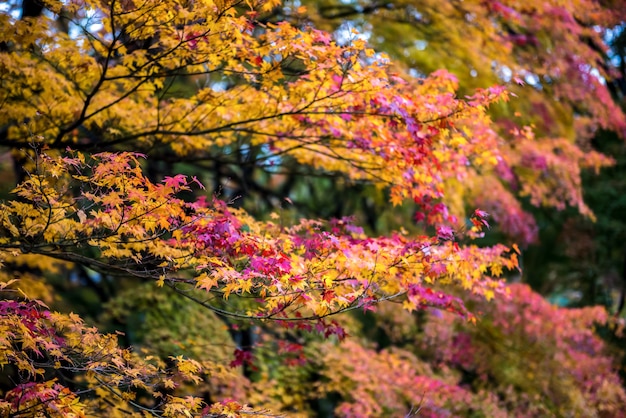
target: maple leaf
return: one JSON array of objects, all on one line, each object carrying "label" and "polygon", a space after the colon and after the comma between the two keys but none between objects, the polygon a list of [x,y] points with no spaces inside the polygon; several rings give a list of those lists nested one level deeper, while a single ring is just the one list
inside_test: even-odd
[{"label": "maple leaf", "polygon": [[244,350],[240,349],[235,349],[234,354],[234,358],[229,364],[230,367],[233,368],[244,365],[253,366],[253,354],[249,351]]},{"label": "maple leaf", "polygon": [[437,229],[437,237],[441,240],[446,241],[450,241],[454,240],[454,232],[452,228],[448,226],[442,225],[444,226],[438,226]]},{"label": "maple leaf", "polygon": [[336,295],[335,294],[332,290],[325,290],[323,293],[322,298],[325,302],[329,303],[333,301]]},{"label": "maple leaf", "polygon": [[186,176],[182,175],[183,174],[179,174],[173,177],[165,176],[164,180],[163,181],[166,186],[171,188],[175,190],[179,189],[182,185],[186,185],[187,181]]}]

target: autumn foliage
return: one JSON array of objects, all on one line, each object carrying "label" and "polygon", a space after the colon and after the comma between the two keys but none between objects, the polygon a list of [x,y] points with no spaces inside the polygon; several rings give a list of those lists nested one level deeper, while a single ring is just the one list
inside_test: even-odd
[{"label": "autumn foliage", "polygon": [[[602,307],[570,310],[553,307],[524,285],[505,283],[519,274],[520,246],[536,240],[536,225],[527,205],[561,209],[570,206],[593,218],[581,195],[580,170],[607,167],[612,159],[590,149],[591,134],[602,127],[626,135],[626,119],[606,87],[612,76],[606,67],[592,73],[602,55],[589,50],[605,46],[599,33],[625,18],[608,5],[585,12],[586,1],[571,9],[554,5],[550,13],[562,13],[567,25],[548,26],[531,18],[544,12],[496,2],[468,2],[472,32],[480,29],[484,44],[469,61],[515,53],[519,62],[498,64],[489,82],[477,87],[445,69],[421,67],[430,74],[416,77],[408,67],[369,45],[356,30],[324,31],[333,25],[322,14],[276,1],[49,1],[37,6],[24,1],[22,17],[6,12],[0,15],[0,140],[4,155],[4,199],[0,205],[0,416],[231,416],[286,414],[290,416],[619,416],[626,405],[626,397],[610,346],[595,333],[598,325],[615,332],[617,325]],[[320,219],[304,209],[316,189],[330,183],[336,198],[355,205],[354,190],[364,190],[391,208],[387,228],[363,224],[357,212]],[[538,65],[521,48],[542,46],[546,30],[564,36],[567,29],[578,61],[546,52]],[[518,81],[542,76],[553,100],[537,122],[526,105],[547,101],[539,87],[523,90],[497,74],[505,65]],[[431,27],[440,31],[440,16],[455,20],[452,3],[424,5]],[[506,238],[503,244],[487,245],[482,239],[492,226]],[[567,114],[553,132],[546,124],[557,111]],[[570,81],[577,77],[589,81],[583,88]],[[581,137],[564,132],[569,122]],[[592,104],[589,88],[601,100]]]}]

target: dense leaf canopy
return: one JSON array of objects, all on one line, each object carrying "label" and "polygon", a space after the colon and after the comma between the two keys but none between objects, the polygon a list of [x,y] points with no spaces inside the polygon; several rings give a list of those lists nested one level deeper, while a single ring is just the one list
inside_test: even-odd
[{"label": "dense leaf canopy", "polygon": [[[248,414],[391,416],[406,414],[480,416],[615,416],[625,409],[626,397],[607,344],[594,333],[595,325],[618,326],[601,307],[569,311],[553,307],[523,285],[508,286],[503,277],[518,277],[520,248],[537,240],[537,226],[530,207],[574,210],[591,220],[594,215],[583,199],[581,171],[609,166],[613,159],[592,149],[592,139],[600,129],[626,136],[626,118],[619,106],[620,70],[604,42],[626,18],[620,4],[483,2],[316,3],[306,6],[272,0],[159,1],[83,1],[7,2],[0,17],[0,144],[4,153],[3,201],[0,205],[0,368],[0,413],[9,416],[244,416]],[[481,240],[493,223],[505,244]]]}]

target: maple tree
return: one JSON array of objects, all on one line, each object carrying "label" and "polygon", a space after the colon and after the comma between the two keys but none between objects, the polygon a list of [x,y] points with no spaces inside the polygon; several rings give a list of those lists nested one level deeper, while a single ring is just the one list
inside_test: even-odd
[{"label": "maple tree", "polygon": [[[620,221],[612,222],[610,230],[593,226],[594,219],[566,210],[567,204],[593,210],[602,218],[604,205],[586,208],[596,187],[588,186],[588,195],[584,200],[579,185],[580,168],[589,167],[587,151],[609,149],[599,144],[607,141],[607,134],[624,138],[623,98],[625,94],[623,2],[566,2],[548,1],[525,3],[510,1],[420,2],[410,1],[329,1],[305,3],[310,9],[306,17],[322,28],[333,29],[359,28],[371,44],[388,52],[413,75],[426,74],[444,66],[459,78],[461,92],[469,91],[476,86],[505,83],[508,90],[517,95],[516,99],[492,109],[491,113],[503,133],[530,124],[533,128],[533,141],[511,142],[511,151],[499,168],[500,179],[531,205],[526,204],[513,216],[493,203],[483,191],[478,205],[493,214],[500,231],[514,236],[518,243],[533,242],[537,245],[525,254],[524,280],[540,291],[551,294],[560,301],[574,287],[582,292],[585,303],[603,303],[614,307],[618,305],[605,295],[622,289],[621,281],[612,279],[623,263],[624,254],[621,248],[603,273],[595,267],[605,259],[601,249],[590,270],[596,272],[589,278],[589,266],[577,268],[578,258],[568,249],[552,251],[573,235],[601,237],[595,245],[605,249]],[[565,159],[558,143],[576,153]],[[617,159],[622,152],[604,154]],[[555,212],[545,207],[557,207],[559,214]],[[572,277],[571,269],[581,271]],[[563,172],[568,172],[568,180],[564,181]],[[572,218],[563,226],[563,218]],[[560,258],[568,261],[555,262]]]},{"label": "maple tree", "polygon": [[[459,78],[444,69],[416,79],[386,55],[371,48],[355,31],[342,41],[301,19],[305,10],[290,8],[289,21],[278,21],[280,1],[184,1],[140,2],[112,0],[24,2],[21,19],[9,13],[0,14],[0,143],[10,154],[16,178],[0,208],[1,291],[0,316],[3,381],[0,411],[9,416],[146,416],[232,416],[311,412],[308,403],[340,396],[336,414],[352,416],[384,415],[414,408],[434,416],[444,409],[459,415],[478,408],[491,416],[507,413],[492,387],[475,393],[450,375],[436,372],[408,350],[379,352],[351,341],[336,345],[360,328],[342,313],[374,310],[382,302],[397,302],[412,319],[431,307],[475,323],[473,305],[510,297],[502,274],[518,270],[518,247],[498,244],[488,247],[474,243],[490,225],[490,212],[501,227],[526,243],[534,238],[530,219],[517,198],[519,194],[558,208],[568,203],[589,215],[580,192],[580,168],[602,168],[609,160],[562,137],[541,138],[524,123],[506,132],[496,110],[493,119],[488,110],[509,102],[509,91],[498,84],[460,91]],[[268,206],[300,205],[294,183],[316,175],[347,186],[374,187],[394,205],[415,211],[414,224],[380,236],[367,234],[353,219],[286,219],[299,214],[276,209],[264,217],[235,206],[238,193],[260,192]],[[56,291],[72,280],[86,283],[97,292],[95,313],[86,323]],[[618,389],[606,394],[589,382],[593,406],[583,405],[581,410],[619,411],[625,397]],[[601,103],[612,119],[593,107],[590,125],[620,130],[623,116],[608,98]],[[593,319],[581,325],[564,313],[566,332],[590,334],[595,322],[606,323],[607,318],[596,310]],[[598,350],[588,360],[602,365],[607,382],[618,383],[600,340],[592,339]],[[339,372],[346,348],[360,359],[358,367]],[[372,386],[381,375],[388,378],[384,393],[376,393]],[[540,305],[542,318],[556,314],[528,294],[526,299]],[[615,18],[608,8],[597,23],[609,26]],[[558,348],[572,335],[566,333],[550,341]],[[515,172],[518,191],[504,174]],[[345,391],[344,381],[356,382],[353,391]],[[125,324],[130,332],[120,332],[114,322]],[[322,356],[309,356],[305,351],[317,348]],[[424,394],[409,393],[417,385]]]},{"label": "maple tree", "polygon": [[[569,2],[545,1],[528,4],[515,1],[476,1],[450,2],[401,0],[385,2],[363,1],[327,1],[306,3],[311,8],[304,18],[325,29],[359,28],[370,43],[388,52],[408,72],[415,75],[427,74],[444,67],[458,78],[462,94],[470,94],[474,88],[503,83],[516,99],[494,108],[491,113],[506,143],[501,145],[502,155],[499,161],[496,180],[486,179],[495,197],[480,189],[479,206],[492,214],[502,230],[523,244],[537,240],[537,227],[528,209],[521,207],[517,213],[501,208],[499,196],[504,192],[502,184],[517,195],[530,200],[533,206],[547,206],[562,210],[569,204],[584,213],[591,214],[582,197],[580,186],[580,170],[608,165],[610,159],[594,154],[591,140],[601,129],[613,131],[623,138],[626,133],[626,117],[615,99],[624,95],[620,81],[625,75],[610,61],[616,57],[607,47],[606,38],[619,36],[620,26],[626,19],[622,2]],[[479,47],[468,47],[468,41],[480,43]]]}]

